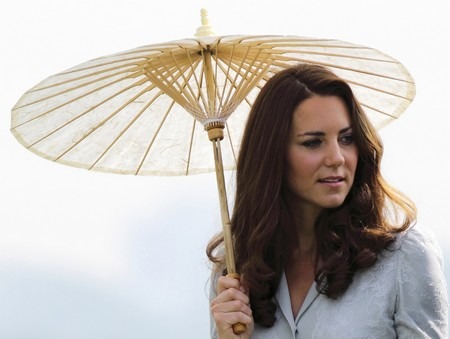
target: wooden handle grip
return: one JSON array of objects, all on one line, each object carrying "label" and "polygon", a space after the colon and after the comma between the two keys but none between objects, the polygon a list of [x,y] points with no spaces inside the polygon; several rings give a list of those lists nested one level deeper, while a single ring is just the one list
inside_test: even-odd
[{"label": "wooden handle grip", "polygon": [[[233,325],[233,330],[234,334],[238,335],[244,333],[246,330],[246,325],[241,323],[237,323]],[[235,279],[240,280],[240,275],[237,273],[231,273],[227,274],[227,277],[230,277]]]},{"label": "wooden handle grip", "polygon": [[244,333],[246,330],[246,325],[241,323],[237,323],[233,325],[233,330],[234,334],[238,335]]}]

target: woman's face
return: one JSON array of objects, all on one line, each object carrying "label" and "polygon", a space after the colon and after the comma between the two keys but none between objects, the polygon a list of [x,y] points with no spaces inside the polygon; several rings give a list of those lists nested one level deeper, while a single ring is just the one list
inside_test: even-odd
[{"label": "woman's face", "polygon": [[320,96],[316,95],[300,103],[293,113],[290,135],[287,152],[287,164],[286,181],[289,191],[289,199],[304,213],[318,213],[321,209],[338,207],[343,203],[353,184],[358,158],[358,150],[354,141],[350,116],[346,106],[342,99],[336,96]]}]

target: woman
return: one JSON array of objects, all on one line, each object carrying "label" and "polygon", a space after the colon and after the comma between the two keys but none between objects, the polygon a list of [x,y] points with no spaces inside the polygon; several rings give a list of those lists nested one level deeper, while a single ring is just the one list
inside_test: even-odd
[{"label": "woman", "polygon": [[[212,337],[223,338],[447,338],[447,297],[440,253],[435,243],[413,226],[416,215],[414,204],[384,181],[380,173],[380,164],[383,148],[375,130],[365,115],[347,83],[323,67],[303,64],[280,72],[268,81],[253,105],[244,134],[237,164],[235,204],[232,219],[232,230],[235,247],[236,266],[242,277],[241,281],[224,276],[224,258],[220,254],[224,239],[220,235],[211,240],[206,253],[216,266],[211,285]],[[246,332],[238,336],[233,333],[232,325],[238,322],[246,324]]]}]

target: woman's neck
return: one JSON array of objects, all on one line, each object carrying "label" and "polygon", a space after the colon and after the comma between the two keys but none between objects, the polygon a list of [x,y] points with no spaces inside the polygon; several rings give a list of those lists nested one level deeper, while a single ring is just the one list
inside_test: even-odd
[{"label": "woman's neck", "polygon": [[300,202],[296,202],[291,200],[288,206],[292,218],[293,226],[295,230],[297,238],[297,246],[295,246],[297,254],[311,255],[315,254],[316,246],[316,242],[315,227],[316,221],[321,211],[321,209]]}]

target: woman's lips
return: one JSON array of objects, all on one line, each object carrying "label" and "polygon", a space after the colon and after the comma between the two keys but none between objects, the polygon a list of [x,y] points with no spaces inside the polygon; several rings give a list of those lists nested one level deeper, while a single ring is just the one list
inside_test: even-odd
[{"label": "woman's lips", "polygon": [[332,183],[344,181],[344,177],[338,176],[334,177],[328,177],[321,179],[319,179],[319,182]]},{"label": "woman's lips", "polygon": [[318,182],[325,185],[333,187],[338,187],[344,182],[345,178],[340,176],[334,176],[332,177],[328,177],[320,179],[319,180]]}]

